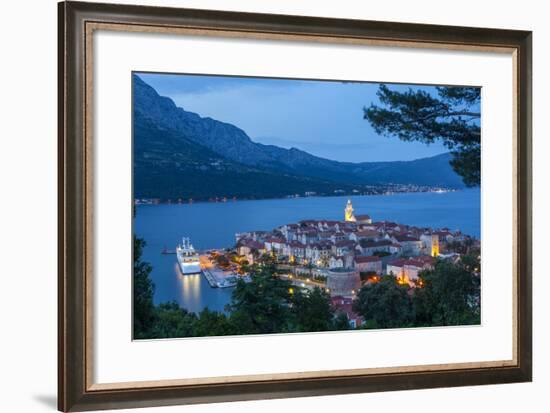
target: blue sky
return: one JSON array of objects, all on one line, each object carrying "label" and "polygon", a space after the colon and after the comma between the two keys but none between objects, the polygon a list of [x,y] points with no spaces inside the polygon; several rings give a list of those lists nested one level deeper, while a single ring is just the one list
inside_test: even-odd
[{"label": "blue sky", "polygon": [[[441,143],[428,145],[416,142],[403,142],[398,139],[378,136],[363,117],[363,107],[377,102],[376,92],[378,88],[378,83],[351,83],[304,80],[289,80],[235,77],[137,73],[140,77],[161,95],[172,98],[177,106],[205,117],[209,117],[233,124],[244,130],[253,141],[288,148],[294,147],[325,158],[349,162],[408,160],[436,155],[448,151]],[[426,91],[433,88],[422,86]]]}]

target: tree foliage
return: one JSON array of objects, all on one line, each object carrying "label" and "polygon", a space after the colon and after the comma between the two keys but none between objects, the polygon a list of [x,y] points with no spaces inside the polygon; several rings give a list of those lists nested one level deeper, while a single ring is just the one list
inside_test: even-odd
[{"label": "tree foliage", "polygon": [[476,186],[480,184],[480,148],[481,144],[480,115],[480,88],[472,87],[437,87],[435,94],[419,89],[410,88],[404,92],[393,90],[382,83],[377,93],[381,105],[371,104],[368,108],[364,107],[364,118],[368,120],[378,135],[395,136],[404,141],[417,141],[429,144],[439,140],[450,150],[453,156],[451,164],[456,173],[461,176],[466,186]]},{"label": "tree foliage", "polygon": [[175,302],[170,302],[166,303],[163,303],[155,307],[155,314],[154,321],[149,330],[144,333],[146,333],[144,338],[158,338],[181,337],[186,337],[195,336],[195,326],[197,321],[197,317],[194,313],[190,313],[183,309]]},{"label": "tree foliage", "polygon": [[280,332],[286,332],[290,330],[289,320],[290,316],[290,311],[289,307],[291,283],[276,276],[273,266],[264,266],[257,272],[251,274],[252,282],[246,283],[240,278],[232,294],[232,300],[230,305],[231,313],[230,320],[240,334],[258,334]]},{"label": "tree foliage", "polygon": [[480,324],[480,298],[479,255],[475,254],[465,255],[457,264],[446,261],[437,261],[432,270],[427,270],[420,273],[418,282],[419,288],[410,289],[399,284],[394,276],[385,276],[381,278],[380,282],[368,284],[360,290],[358,297],[353,306],[354,310],[365,318],[366,328],[387,328],[410,327],[463,325]]},{"label": "tree foliage", "polygon": [[390,275],[382,276],[380,282],[368,284],[360,290],[357,298],[354,302],[353,307],[354,311],[363,316],[369,327],[374,328],[385,328],[408,327],[413,321],[412,303],[408,293],[408,288],[399,284],[394,276]]},{"label": "tree foliage", "polygon": [[303,332],[326,331],[335,329],[335,317],[333,308],[332,308],[329,294],[317,287],[307,294],[300,290],[293,294],[291,301],[291,312],[293,316],[294,330]]},{"label": "tree foliage", "polygon": [[415,292],[414,303],[417,325],[428,326],[468,325],[480,323],[480,279],[478,274],[479,268],[479,258],[473,254],[465,256],[456,264],[443,261],[437,263],[433,270],[425,271],[420,275],[424,287]]},{"label": "tree foliage", "polygon": [[134,257],[133,274],[133,321],[134,337],[139,338],[152,327],[154,320],[154,307],[153,303],[154,285],[149,276],[152,270],[151,265],[141,260],[143,249],[145,246],[145,241],[134,236],[133,241],[134,245],[133,252]]}]

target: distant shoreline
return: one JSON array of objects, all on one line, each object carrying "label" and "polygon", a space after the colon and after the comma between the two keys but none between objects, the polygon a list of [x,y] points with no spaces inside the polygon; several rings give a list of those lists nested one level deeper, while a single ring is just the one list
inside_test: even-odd
[{"label": "distant shoreline", "polygon": [[242,198],[232,197],[234,198],[223,197],[204,199],[191,199],[193,198],[183,199],[139,198],[134,198],[134,205],[138,206],[147,205],[182,205],[210,203],[229,203],[247,201],[276,200],[315,198],[349,197],[364,196],[387,196],[403,194],[422,193],[446,193],[462,191],[469,188],[424,188],[416,190],[402,190],[386,191],[367,193],[348,193],[326,194],[314,194],[306,195],[298,194],[281,197]]}]

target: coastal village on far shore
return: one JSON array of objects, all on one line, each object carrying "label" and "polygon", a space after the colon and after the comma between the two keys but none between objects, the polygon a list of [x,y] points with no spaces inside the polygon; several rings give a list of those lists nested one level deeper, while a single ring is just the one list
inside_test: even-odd
[{"label": "coastal village on far shore", "polygon": [[382,276],[389,275],[396,277],[398,283],[411,289],[423,287],[419,274],[423,270],[432,269],[436,259],[458,261],[462,255],[480,247],[479,239],[448,228],[435,229],[385,221],[375,221],[368,215],[355,214],[352,203],[349,199],[344,209],[343,220],[304,220],[279,226],[271,231],[251,231],[236,234],[235,248],[203,252],[200,258],[202,272],[213,287],[225,287],[234,285],[239,276],[249,280],[247,273],[249,266],[263,262],[268,257],[275,262],[279,276],[287,279],[298,288],[312,289],[318,287],[330,294],[332,303],[337,312],[346,314],[352,328],[359,327],[363,322],[362,318],[353,312],[352,303],[360,289],[365,285],[379,282]]},{"label": "coastal village on far shore", "polygon": [[[290,194],[283,197],[288,199],[297,198],[335,196],[340,196],[351,195],[355,196],[362,195],[388,195],[404,193],[418,193],[429,192],[438,193],[453,192],[458,189],[451,187],[427,185],[405,184],[386,183],[388,184],[365,185],[361,185],[361,189],[354,189],[350,191],[342,189],[337,189],[329,193],[322,193],[314,191],[306,191],[302,193]],[[263,198],[240,196],[215,196],[204,198],[197,197],[193,198],[153,198],[141,197],[134,199],[134,205],[141,205],[178,204],[192,204],[196,202],[204,202],[223,203],[233,201],[254,200]]]}]

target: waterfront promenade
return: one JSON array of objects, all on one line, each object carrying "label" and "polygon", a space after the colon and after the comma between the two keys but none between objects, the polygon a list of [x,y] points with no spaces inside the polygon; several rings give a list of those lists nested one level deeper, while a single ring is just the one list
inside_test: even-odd
[{"label": "waterfront promenade", "polygon": [[202,272],[209,284],[213,288],[219,288],[230,287],[235,285],[235,280],[239,275],[232,271],[225,271],[220,268],[212,261],[208,255],[200,255],[200,263]]}]

